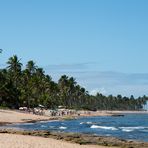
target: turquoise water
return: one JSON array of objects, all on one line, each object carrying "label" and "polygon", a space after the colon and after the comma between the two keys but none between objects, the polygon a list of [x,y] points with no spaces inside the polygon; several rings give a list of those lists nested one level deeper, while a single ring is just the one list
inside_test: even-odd
[{"label": "turquoise water", "polygon": [[45,122],[30,123],[26,124],[21,124],[13,125],[13,127],[18,127],[23,129],[32,130],[44,130],[55,131],[68,132],[85,133],[98,135],[107,136],[111,136],[120,138],[124,139],[128,139],[142,141],[148,142],[148,114],[125,114],[125,116],[123,117],[111,117],[107,116],[99,117],[85,117],[73,120]]}]

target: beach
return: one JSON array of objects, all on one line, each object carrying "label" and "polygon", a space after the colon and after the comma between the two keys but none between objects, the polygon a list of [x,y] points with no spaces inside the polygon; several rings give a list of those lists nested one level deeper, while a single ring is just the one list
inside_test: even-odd
[{"label": "beach", "polygon": [[13,148],[11,147],[16,148],[107,148],[103,146],[86,145],[82,145],[71,143],[70,143],[63,141],[50,138],[46,138],[30,136],[23,135],[7,134],[0,134],[0,148]]},{"label": "beach", "polygon": [[148,113],[147,111],[93,111],[95,112],[91,111],[78,111],[79,115],[79,116],[78,115],[70,116],[65,116],[61,117],[57,116],[50,117],[52,116],[43,116],[27,113],[29,112],[21,112],[18,110],[6,110],[0,109],[0,122],[1,126],[3,124],[21,123],[30,122],[42,121],[46,121],[56,119],[61,119],[77,117],[81,116],[108,116],[117,115],[121,115],[125,113]]},{"label": "beach", "polygon": [[[0,136],[0,148],[38,148],[107,148],[103,146],[85,145],[81,145],[73,143],[71,143],[63,141],[50,138],[37,137],[25,135],[9,134],[1,133]],[[39,121],[50,120],[53,118],[44,116],[30,114],[17,111],[9,110],[4,110],[0,109],[0,121],[1,125],[16,123],[21,123]],[[106,114],[101,113],[100,115],[104,115]]]},{"label": "beach", "polygon": [[[1,130],[0,135],[0,148],[49,148],[105,148],[107,147],[115,148],[114,145],[116,145],[119,147],[120,143],[124,145],[129,144],[127,145],[132,144],[133,148],[138,148],[137,147],[137,143],[132,142],[128,142],[116,139],[99,137],[96,141],[100,140],[101,145],[97,145],[93,143],[89,142],[90,140],[91,142],[91,138],[97,138],[92,136],[88,137],[84,135],[81,135],[78,140],[75,136],[73,137],[76,138],[77,142],[74,141],[71,135],[72,139],[70,140],[65,140],[70,137],[65,134],[61,135],[43,132],[41,135],[40,131],[39,131],[35,133],[27,132],[26,133],[18,131],[10,131],[6,129],[4,130],[6,131]],[[1,108],[0,113],[0,121],[1,129],[3,129],[2,125],[8,124],[23,123],[28,122],[45,121],[49,121],[54,119],[51,117],[37,115],[21,112],[17,110],[2,110]],[[124,113],[122,112],[99,111],[97,112],[93,112],[95,113],[90,112],[87,115],[86,112],[80,116],[103,116],[107,116],[119,113]],[[87,145],[81,145],[81,142],[78,141],[84,139],[83,138],[83,136],[88,139],[89,146],[86,142],[85,144]],[[143,143],[138,143],[138,147],[142,144],[143,146]],[[109,143],[113,144],[113,146],[111,147]],[[103,144],[108,145],[108,146],[104,146],[105,145]],[[59,118],[60,117],[56,118],[59,119]]]},{"label": "beach", "polygon": [[[14,123],[22,123],[29,122],[42,121],[46,121],[55,119],[59,119],[71,117],[78,117],[77,115],[71,116],[65,116],[61,117],[57,116],[49,117],[51,116],[43,116],[27,113],[29,112],[21,112],[17,110],[6,110],[0,109],[0,124],[11,123],[9,124]],[[104,111],[93,112],[89,111],[79,111],[80,116],[107,116],[112,115],[112,113]]]},{"label": "beach", "polygon": [[18,111],[14,110],[4,110],[0,109],[0,124],[2,124],[9,123],[7,124],[16,123],[20,123],[29,122],[38,121],[47,120],[51,120],[51,118],[49,117],[36,115],[27,113],[20,112],[17,110]]}]

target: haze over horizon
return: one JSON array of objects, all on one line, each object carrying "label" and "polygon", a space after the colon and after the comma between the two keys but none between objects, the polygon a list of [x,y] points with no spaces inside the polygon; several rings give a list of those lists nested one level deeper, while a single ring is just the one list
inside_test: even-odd
[{"label": "haze over horizon", "polygon": [[51,75],[53,79],[57,81],[61,75],[65,74],[74,77],[78,83],[83,86],[92,94],[100,92],[106,95],[112,94],[115,95],[119,94],[130,96],[130,95],[139,96],[148,95],[148,70],[147,66],[148,44],[148,17],[148,0],[120,0],[122,1],[114,0],[91,0],[77,0],[73,1],[63,0],[64,1],[57,0],[53,1],[49,0],[40,1],[32,0],[21,0],[7,0],[3,1],[0,1],[0,16],[1,20],[0,27],[0,46],[3,50],[3,52],[0,56],[0,68],[6,67],[6,60],[15,54],[20,58],[22,63],[25,65],[27,61],[31,60],[35,61],[38,66],[43,67],[47,74]]}]

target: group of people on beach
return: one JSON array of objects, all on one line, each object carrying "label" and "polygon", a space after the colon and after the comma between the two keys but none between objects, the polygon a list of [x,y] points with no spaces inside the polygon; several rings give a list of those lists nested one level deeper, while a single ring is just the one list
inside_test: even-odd
[{"label": "group of people on beach", "polygon": [[55,109],[57,110],[45,109],[40,107],[34,108],[21,107],[18,109],[22,112],[26,112],[38,115],[53,116],[61,116],[76,115],[77,113],[77,111],[76,110],[64,109]]}]

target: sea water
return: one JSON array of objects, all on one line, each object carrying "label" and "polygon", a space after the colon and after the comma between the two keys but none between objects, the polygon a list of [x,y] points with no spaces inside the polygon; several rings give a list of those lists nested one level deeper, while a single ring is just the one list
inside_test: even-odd
[{"label": "sea water", "polygon": [[11,126],[11,127],[15,127],[30,130],[40,130],[57,131],[64,132],[83,133],[92,134],[100,136],[110,136],[124,139],[133,140],[143,141],[148,142],[148,114],[124,114],[124,116],[115,117],[111,116],[95,117],[82,117],[77,119],[71,120],[61,121],[39,122],[30,124],[24,123],[26,124],[19,124]]}]

